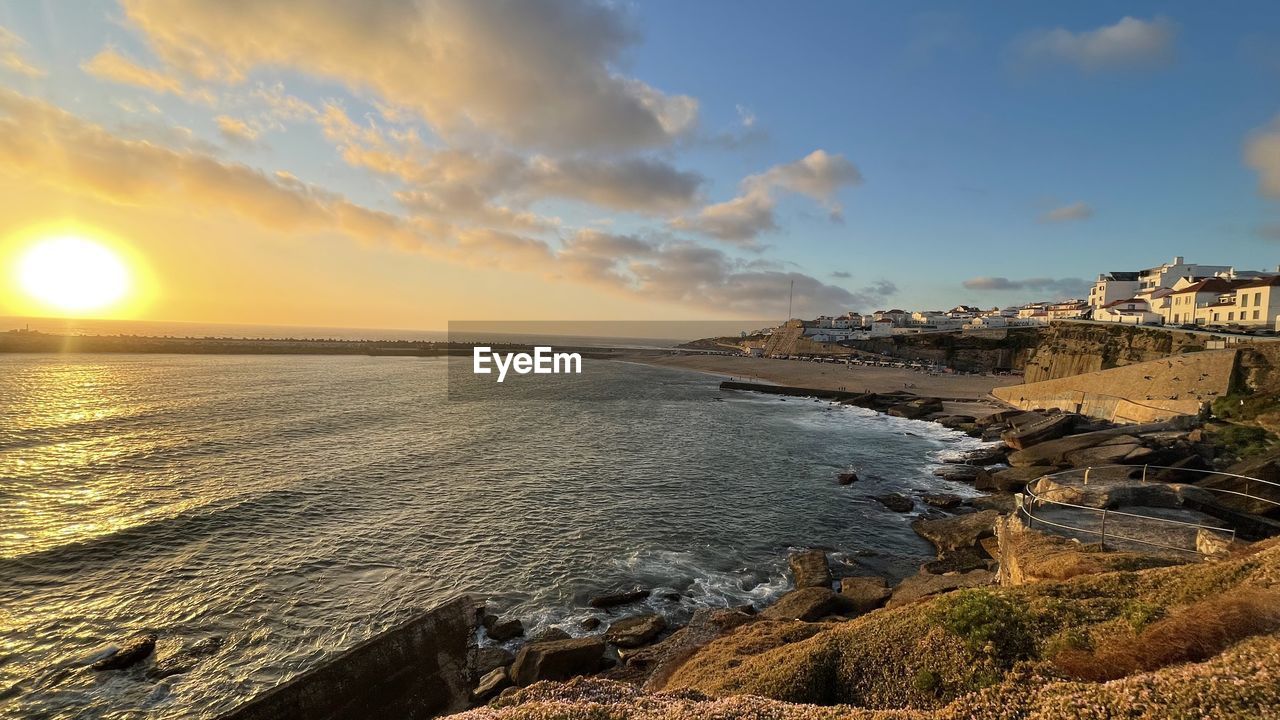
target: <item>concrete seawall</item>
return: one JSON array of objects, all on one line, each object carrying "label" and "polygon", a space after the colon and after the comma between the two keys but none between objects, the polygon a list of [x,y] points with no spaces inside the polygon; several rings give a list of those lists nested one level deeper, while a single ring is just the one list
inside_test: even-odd
[{"label": "concrete seawall", "polygon": [[421,614],[354,647],[222,716],[219,720],[362,720],[370,718],[395,718],[399,720],[418,720],[467,709],[470,689],[466,671],[467,652],[474,635],[480,603],[465,595]]},{"label": "concrete seawall", "polygon": [[1183,354],[1096,372],[993,389],[993,395],[1008,404],[1023,409],[1042,409],[1055,408],[1116,422],[1153,422],[1181,415],[1195,415],[1207,403],[1230,392],[1239,359],[1237,349]]}]

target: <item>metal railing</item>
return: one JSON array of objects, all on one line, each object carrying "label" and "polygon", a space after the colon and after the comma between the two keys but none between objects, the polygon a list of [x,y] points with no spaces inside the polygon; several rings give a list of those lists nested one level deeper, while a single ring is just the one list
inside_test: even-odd
[{"label": "metal railing", "polygon": [[[1107,540],[1124,541],[1174,551],[1202,555],[1193,537],[1191,548],[1177,546],[1146,539],[1132,537],[1115,532],[1108,533],[1107,519],[1126,518],[1195,530],[1197,539],[1202,530],[1222,534],[1232,543],[1236,537],[1236,529],[1207,525],[1201,522],[1192,522],[1071,503],[1036,495],[1029,484],[1023,493],[1016,496],[1017,511],[1027,518],[1029,527],[1034,527],[1036,523],[1090,536],[1098,536],[1101,549],[1106,550]],[[1109,465],[1096,467],[1075,468],[1044,475],[1035,480],[1060,478],[1075,474],[1082,474],[1082,485],[1088,486],[1092,471],[1122,469],[1129,480],[1136,479],[1127,476],[1141,467],[1140,483],[1157,482],[1148,479],[1149,470],[1167,470],[1182,473],[1196,473],[1212,476],[1233,477],[1244,481],[1244,492],[1220,488],[1194,486],[1205,491],[1242,497],[1280,507],[1280,501],[1252,494],[1250,490],[1262,486],[1274,487],[1280,496],[1280,484],[1248,476],[1211,470],[1150,465]],[[1084,528],[1035,516],[1034,510],[1050,505],[1095,513],[1101,516],[1097,528]]]}]

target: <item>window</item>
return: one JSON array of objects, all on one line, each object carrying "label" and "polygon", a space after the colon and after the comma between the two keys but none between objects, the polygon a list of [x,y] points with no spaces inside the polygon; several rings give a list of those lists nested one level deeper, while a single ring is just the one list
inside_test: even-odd
[{"label": "window", "polygon": [[1247,307],[1249,304],[1249,297],[1247,293],[1240,296],[1241,302],[1241,307]]},{"label": "window", "polygon": [[1258,310],[1254,310],[1252,314],[1252,319],[1257,320],[1260,318],[1260,311]]},{"label": "window", "polygon": [[1214,312],[1213,315],[1213,320],[1214,322],[1218,322],[1220,318],[1220,314],[1218,312]]},{"label": "window", "polygon": [[1254,293],[1254,305],[1256,306],[1261,304],[1261,292],[1259,291]]},{"label": "window", "polygon": [[1228,320],[1229,322],[1234,320],[1234,313],[1233,311],[1228,313]]}]

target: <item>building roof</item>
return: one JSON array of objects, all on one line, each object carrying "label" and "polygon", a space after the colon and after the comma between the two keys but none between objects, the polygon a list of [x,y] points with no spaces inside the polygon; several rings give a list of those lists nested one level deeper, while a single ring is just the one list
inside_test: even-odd
[{"label": "building roof", "polygon": [[1237,285],[1236,289],[1243,289],[1259,287],[1271,287],[1280,286],[1280,275],[1274,275],[1272,276],[1262,277],[1246,281]]},{"label": "building roof", "polygon": [[1235,288],[1238,284],[1226,279],[1213,277],[1199,281],[1180,290],[1175,291],[1176,294],[1193,293],[1218,293],[1229,292]]},{"label": "building roof", "polygon": [[1106,273],[1108,279],[1119,281],[1136,281],[1139,279],[1140,271],[1114,271],[1112,272]]}]

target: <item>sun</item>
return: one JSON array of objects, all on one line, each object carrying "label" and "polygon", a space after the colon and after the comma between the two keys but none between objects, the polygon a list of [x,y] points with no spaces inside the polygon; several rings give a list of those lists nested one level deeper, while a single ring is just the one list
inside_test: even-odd
[{"label": "sun", "polygon": [[17,278],[20,286],[32,298],[64,312],[81,312],[102,310],[118,304],[128,296],[134,281],[128,267],[120,255],[101,243],[75,235],[63,235],[40,240],[22,255],[17,264]]}]

